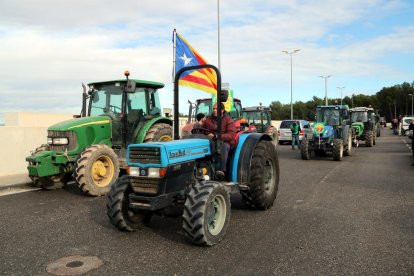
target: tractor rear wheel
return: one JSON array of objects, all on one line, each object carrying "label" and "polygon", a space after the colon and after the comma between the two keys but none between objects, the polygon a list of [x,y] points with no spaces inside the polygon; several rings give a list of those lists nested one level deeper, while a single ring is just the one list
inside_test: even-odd
[{"label": "tractor rear wheel", "polygon": [[373,132],[371,131],[369,131],[366,133],[365,142],[366,147],[372,147],[374,143],[373,138]]},{"label": "tractor rear wheel", "polygon": [[148,130],[144,139],[144,143],[150,142],[167,141],[171,141],[172,139],[172,126],[168,124],[164,123],[160,123],[152,126]]},{"label": "tractor rear wheel", "polygon": [[148,224],[152,216],[152,212],[143,210],[137,210],[129,208],[129,196],[132,192],[129,177],[128,175],[123,175],[112,185],[109,193],[108,194],[106,206],[107,206],[107,214],[110,220],[111,224],[120,230],[130,232],[137,230]]},{"label": "tractor rear wheel", "polygon": [[303,139],[300,148],[301,152],[301,156],[303,160],[310,160],[311,158],[312,149],[310,143],[310,141],[306,139]]},{"label": "tractor rear wheel", "polygon": [[183,221],[183,229],[186,237],[190,239],[194,244],[201,245],[211,246],[219,242],[225,235],[228,225],[230,217],[230,210],[231,206],[229,193],[225,187],[225,186],[218,182],[212,181],[205,181],[201,182],[198,182],[191,190],[184,204]]},{"label": "tractor rear wheel", "polygon": [[343,154],[344,150],[343,141],[342,139],[335,139],[333,142],[333,147],[332,152],[333,160],[336,161],[341,161],[343,158]]},{"label": "tractor rear wheel", "polygon": [[249,190],[241,192],[243,201],[248,205],[256,209],[264,210],[270,208],[273,204],[277,194],[279,181],[279,162],[277,152],[275,148],[270,141],[261,140],[256,146],[254,150],[250,165],[250,179],[248,184]]},{"label": "tractor rear wheel", "polygon": [[79,156],[75,164],[74,175],[80,189],[86,194],[92,196],[101,196],[108,193],[111,185],[115,182],[119,175],[119,164],[118,157],[112,149],[105,145],[98,144],[87,147]]}]

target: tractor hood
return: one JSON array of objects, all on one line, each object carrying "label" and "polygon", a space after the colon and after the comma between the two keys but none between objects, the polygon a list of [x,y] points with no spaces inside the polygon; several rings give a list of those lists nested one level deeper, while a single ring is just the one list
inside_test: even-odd
[{"label": "tractor hood", "polygon": [[71,130],[81,127],[91,125],[97,125],[108,124],[112,121],[111,120],[109,116],[90,116],[92,117],[77,118],[66,120],[53,125],[48,128],[48,130],[62,131]]}]

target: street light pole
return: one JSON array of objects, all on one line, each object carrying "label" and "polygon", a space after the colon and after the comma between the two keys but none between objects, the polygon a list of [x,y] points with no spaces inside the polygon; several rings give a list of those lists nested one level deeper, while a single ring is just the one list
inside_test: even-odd
[{"label": "street light pole", "polygon": [[414,115],[413,108],[414,92],[413,94],[409,94],[407,95],[411,96],[412,100],[411,111],[411,115]]},{"label": "street light pole", "polygon": [[325,82],[325,106],[329,105],[328,104],[327,91],[327,79],[332,76],[330,75],[326,76],[321,76],[319,77],[324,78]]},{"label": "street light pole", "polygon": [[290,55],[290,59],[291,73],[291,114],[290,119],[293,120],[293,72],[292,59],[292,55],[297,52],[301,50],[300,49],[296,49],[296,50],[290,52],[286,50],[281,51],[283,52]]},{"label": "street light pole", "polygon": [[341,102],[340,100],[342,106],[342,95],[343,89],[346,87],[338,87],[336,88],[340,89],[341,93]]}]

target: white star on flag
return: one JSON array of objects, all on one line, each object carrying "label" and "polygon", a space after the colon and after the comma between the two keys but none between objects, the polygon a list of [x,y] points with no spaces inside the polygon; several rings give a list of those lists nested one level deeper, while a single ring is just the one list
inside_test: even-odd
[{"label": "white star on flag", "polygon": [[184,61],[184,66],[185,66],[189,63],[191,62],[192,58],[187,57],[185,53],[184,54],[182,57],[178,57]]}]

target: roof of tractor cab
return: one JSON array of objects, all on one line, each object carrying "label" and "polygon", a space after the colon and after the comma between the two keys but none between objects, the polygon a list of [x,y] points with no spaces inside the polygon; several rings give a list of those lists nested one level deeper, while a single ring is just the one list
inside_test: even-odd
[{"label": "roof of tractor cab", "polygon": [[251,107],[243,107],[243,112],[248,112],[265,111],[270,111],[272,110],[268,107],[262,106],[253,106]]},{"label": "roof of tractor cab", "polygon": [[[200,99],[195,100],[197,101],[203,101],[212,100],[212,98],[204,98]],[[233,98],[233,100],[237,102],[241,102],[241,100],[237,98]]]},{"label": "roof of tractor cab", "polygon": [[352,112],[361,112],[370,111],[374,111],[374,109],[373,108],[365,107],[355,107],[349,110]]},{"label": "roof of tractor cab", "polygon": [[329,105],[327,106],[317,106],[317,109],[338,109],[342,110],[344,109],[349,110],[349,109],[348,105]]},{"label": "roof of tractor cab", "polygon": [[[156,89],[162,88],[166,85],[163,83],[151,81],[134,79],[130,79],[128,80],[133,81],[136,83],[137,87],[143,87],[158,88]],[[119,82],[121,83],[126,82],[126,79],[122,79],[120,80],[116,80],[97,82],[93,82],[88,84],[88,85],[107,84],[115,83]]]}]

